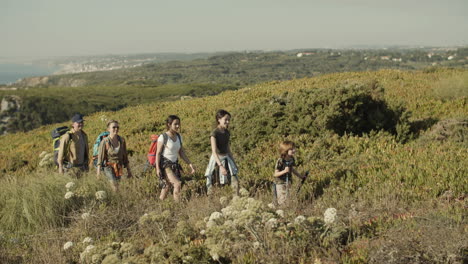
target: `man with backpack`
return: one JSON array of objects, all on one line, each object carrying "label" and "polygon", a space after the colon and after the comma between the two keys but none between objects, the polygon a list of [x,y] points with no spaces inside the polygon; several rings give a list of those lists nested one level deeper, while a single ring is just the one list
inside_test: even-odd
[{"label": "man with backpack", "polygon": [[88,139],[87,135],[83,130],[84,122],[83,115],[79,114],[75,114],[71,120],[72,124],[72,128],[67,132],[61,136],[60,140],[60,144],[58,152],[57,163],[58,163],[59,173],[63,173],[66,172],[78,177],[83,171],[88,171],[89,169],[88,165],[89,161],[89,152]]}]

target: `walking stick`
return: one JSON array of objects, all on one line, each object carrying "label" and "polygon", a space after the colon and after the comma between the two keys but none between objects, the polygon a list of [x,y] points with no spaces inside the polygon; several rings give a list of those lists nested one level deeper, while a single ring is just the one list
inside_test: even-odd
[{"label": "walking stick", "polygon": [[273,204],[276,204],[277,202],[277,195],[276,184],[273,180],[272,184],[273,200]]},{"label": "walking stick", "polygon": [[297,190],[296,195],[296,197],[299,193],[302,186],[307,178],[309,174],[309,171],[306,171],[304,177],[305,178],[302,178]]}]

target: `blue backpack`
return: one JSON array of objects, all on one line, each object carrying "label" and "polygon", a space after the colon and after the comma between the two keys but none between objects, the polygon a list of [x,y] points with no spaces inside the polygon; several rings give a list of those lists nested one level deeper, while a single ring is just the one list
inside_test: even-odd
[{"label": "blue backpack", "polygon": [[[97,163],[99,148],[101,141],[105,138],[109,136],[110,132],[106,131],[101,133],[100,133],[98,137],[97,137],[93,146],[93,164],[96,169],[98,165]],[[102,163],[101,166],[102,168]]]}]

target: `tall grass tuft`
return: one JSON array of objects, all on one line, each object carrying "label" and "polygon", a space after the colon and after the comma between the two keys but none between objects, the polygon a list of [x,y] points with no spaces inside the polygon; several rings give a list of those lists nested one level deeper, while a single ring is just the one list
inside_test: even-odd
[{"label": "tall grass tuft", "polygon": [[[7,177],[2,179],[0,183],[0,219],[2,231],[15,234],[25,234],[42,230],[54,227],[64,227],[69,220],[68,216],[70,212],[81,207],[85,203],[91,200],[96,190],[105,188],[102,182],[98,182],[95,178],[72,179],[66,176],[51,172],[39,173],[26,178],[12,177]],[[67,190],[66,186],[68,182],[75,182],[73,189]],[[73,192],[73,196],[68,199],[65,198],[67,191]]]}]

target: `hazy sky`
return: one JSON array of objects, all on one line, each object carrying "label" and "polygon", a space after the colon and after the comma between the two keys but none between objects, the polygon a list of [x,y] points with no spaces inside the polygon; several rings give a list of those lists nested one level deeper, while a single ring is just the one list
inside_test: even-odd
[{"label": "hazy sky", "polygon": [[303,48],[341,47],[352,45],[424,45],[429,46],[468,45],[468,0],[256,0],[66,0],[0,0],[0,57],[20,56],[79,55],[115,54],[153,52],[198,52],[256,50],[281,50]]}]

